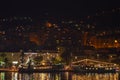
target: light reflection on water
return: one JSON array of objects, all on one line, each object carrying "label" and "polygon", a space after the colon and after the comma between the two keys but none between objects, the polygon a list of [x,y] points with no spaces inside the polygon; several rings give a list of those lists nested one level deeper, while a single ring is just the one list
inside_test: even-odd
[{"label": "light reflection on water", "polygon": [[80,74],[82,75],[77,74],[73,74],[72,79],[73,80],[119,80],[119,74],[117,72],[116,74],[110,73],[102,74],[94,73],[88,73],[84,74]]},{"label": "light reflection on water", "polygon": [[119,76],[120,76],[118,73],[113,73],[115,74],[111,73],[100,74],[96,73],[87,73],[83,74],[79,73],[67,73],[69,72],[63,73],[34,73],[30,74],[26,73],[20,74],[22,73],[13,72],[9,73],[11,72],[1,72],[0,75],[0,80],[120,80]]}]

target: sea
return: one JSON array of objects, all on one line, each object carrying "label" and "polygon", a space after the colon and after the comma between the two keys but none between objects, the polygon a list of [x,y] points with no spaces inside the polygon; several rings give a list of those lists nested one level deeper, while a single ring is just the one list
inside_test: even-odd
[{"label": "sea", "polygon": [[45,73],[26,73],[12,72],[0,72],[0,80],[120,80],[120,74],[118,73],[80,73],[66,72],[59,72]]}]

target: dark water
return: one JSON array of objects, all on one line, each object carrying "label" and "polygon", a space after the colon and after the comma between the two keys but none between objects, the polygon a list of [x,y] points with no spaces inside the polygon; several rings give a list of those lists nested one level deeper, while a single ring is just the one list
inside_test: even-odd
[{"label": "dark water", "polygon": [[87,73],[83,74],[79,73],[67,73],[69,72],[63,73],[31,73],[33,74],[23,73],[23,74],[15,72],[1,72],[0,75],[0,80],[120,80],[119,76],[120,76],[118,73],[107,73],[103,74],[91,73]]}]

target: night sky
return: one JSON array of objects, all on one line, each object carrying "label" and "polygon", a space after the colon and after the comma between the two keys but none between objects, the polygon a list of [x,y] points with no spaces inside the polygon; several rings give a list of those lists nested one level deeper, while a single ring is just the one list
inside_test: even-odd
[{"label": "night sky", "polygon": [[79,17],[83,16],[95,14],[96,12],[102,9],[105,10],[103,9],[119,8],[119,5],[120,1],[118,0],[7,0],[9,1],[4,0],[0,2],[0,11],[1,9],[0,14],[2,16],[12,16],[16,15],[19,16],[23,15],[38,16],[42,15],[47,14],[54,16],[81,16]]},{"label": "night sky", "polygon": [[[76,20],[78,19],[79,21],[82,20],[86,22],[86,24],[89,24],[87,21],[88,16],[90,17],[89,21],[91,25],[92,24],[97,24],[97,27],[106,26],[112,27],[113,26],[119,26],[120,20],[120,4],[119,6],[120,0],[36,0],[38,1],[32,0],[9,0],[7,1],[1,1],[0,4],[0,17],[18,16],[29,16],[34,18],[38,20],[38,21],[43,20],[45,20],[50,19],[47,21],[53,21],[51,22],[57,21],[57,22],[61,21],[65,19],[70,20]],[[98,16],[96,16],[96,14],[101,14]],[[112,10],[115,9],[115,11]],[[110,23],[112,24],[109,24]]]}]

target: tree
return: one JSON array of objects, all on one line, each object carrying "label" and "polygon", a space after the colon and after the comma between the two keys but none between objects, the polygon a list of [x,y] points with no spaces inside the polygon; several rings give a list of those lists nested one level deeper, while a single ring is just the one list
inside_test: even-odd
[{"label": "tree", "polygon": [[0,54],[0,55],[2,58],[2,60],[4,60],[6,56],[6,55],[7,54],[4,53]]},{"label": "tree", "polygon": [[8,67],[9,66],[8,61],[9,61],[8,58],[4,58],[5,66],[6,67]]}]

